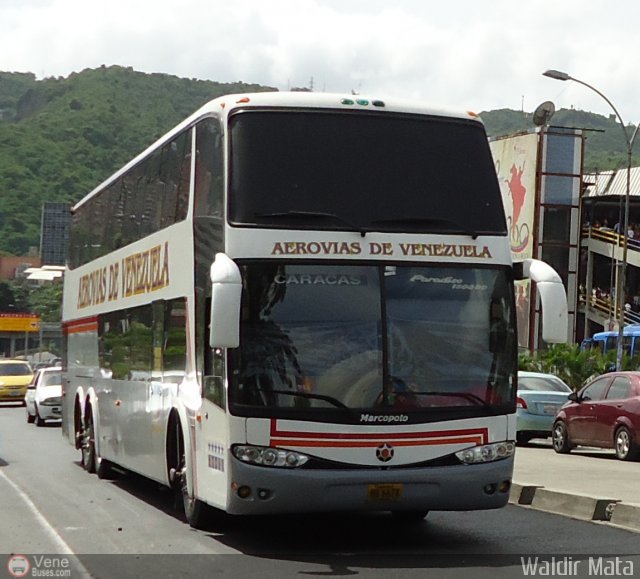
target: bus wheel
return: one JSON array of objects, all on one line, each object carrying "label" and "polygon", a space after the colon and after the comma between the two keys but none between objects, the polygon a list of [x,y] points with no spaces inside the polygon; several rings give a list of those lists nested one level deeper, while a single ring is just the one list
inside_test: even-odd
[{"label": "bus wheel", "polygon": [[112,467],[112,463],[108,460],[97,456],[95,457],[96,465],[96,473],[99,479],[110,479],[115,478],[116,474]]},{"label": "bus wheel", "polygon": [[427,516],[429,512],[428,510],[411,510],[407,511],[392,511],[392,516],[394,521],[405,524],[417,524],[422,522]]},{"label": "bus wheel", "polygon": [[94,425],[93,421],[92,410],[89,409],[86,415],[84,428],[82,432],[81,450],[82,456],[82,465],[85,470],[90,473],[94,473],[96,469],[95,442],[94,433]]},{"label": "bus wheel", "polygon": [[197,529],[202,527],[206,517],[207,506],[189,493],[186,471],[186,458],[184,441],[181,427],[178,421],[174,426],[173,435],[169,440],[169,445],[167,454],[169,458],[169,479],[171,486],[176,493],[177,503],[182,503],[182,509],[186,520],[190,526]]}]

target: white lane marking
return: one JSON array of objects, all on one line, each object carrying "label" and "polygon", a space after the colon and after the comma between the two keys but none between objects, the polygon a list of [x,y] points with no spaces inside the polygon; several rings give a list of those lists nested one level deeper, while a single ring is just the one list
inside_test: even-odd
[{"label": "white lane marking", "polygon": [[74,560],[72,563],[82,578],[89,579],[92,577],[91,573],[84,567],[70,547],[58,533],[55,529],[42,514],[27,494],[19,487],[0,469],[0,475],[16,492],[22,499],[44,529],[46,534],[53,542],[60,551],[59,554],[74,555]]}]

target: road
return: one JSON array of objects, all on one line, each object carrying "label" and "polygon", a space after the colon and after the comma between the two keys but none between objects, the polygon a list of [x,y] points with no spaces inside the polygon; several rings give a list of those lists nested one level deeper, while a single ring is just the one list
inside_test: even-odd
[{"label": "road", "polygon": [[[30,572],[54,571],[56,576],[87,577],[167,577],[284,578],[301,576],[356,575],[366,578],[461,577],[511,578],[524,576],[521,557],[538,556],[539,565],[575,565],[577,572],[571,576],[593,576],[592,571],[618,568],[621,575],[630,569],[640,575],[640,543],[636,533],[595,523],[581,521],[512,505],[496,511],[447,513],[434,512],[419,526],[407,527],[392,524],[387,515],[341,515],[252,518],[217,517],[206,531],[191,530],[174,508],[172,494],[135,475],[104,482],[80,468],[79,453],[62,438],[59,426],[37,427],[26,423],[24,408],[0,404],[0,577],[11,577],[7,569],[19,559],[11,559],[12,554],[25,555],[31,566]],[[45,553],[50,559],[36,558]]]}]

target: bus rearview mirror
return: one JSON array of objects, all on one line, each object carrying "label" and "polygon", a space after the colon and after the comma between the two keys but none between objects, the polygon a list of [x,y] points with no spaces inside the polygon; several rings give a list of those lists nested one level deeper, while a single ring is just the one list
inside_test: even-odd
[{"label": "bus rearview mirror", "polygon": [[235,262],[223,253],[217,253],[210,272],[212,286],[211,297],[210,326],[210,333],[209,340],[211,348],[235,348],[239,346],[239,336],[240,308],[242,288],[242,278],[238,267]]}]

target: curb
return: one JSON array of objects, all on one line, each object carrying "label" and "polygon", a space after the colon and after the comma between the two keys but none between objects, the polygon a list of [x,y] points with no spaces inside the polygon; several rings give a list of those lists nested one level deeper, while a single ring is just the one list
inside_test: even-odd
[{"label": "curb", "polygon": [[510,496],[509,503],[534,509],[570,517],[582,520],[609,523],[613,526],[640,533],[640,504],[624,503],[617,499],[592,497],[587,495],[550,490],[538,485],[523,485],[513,482]]}]

